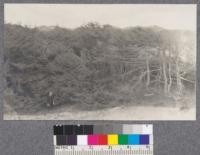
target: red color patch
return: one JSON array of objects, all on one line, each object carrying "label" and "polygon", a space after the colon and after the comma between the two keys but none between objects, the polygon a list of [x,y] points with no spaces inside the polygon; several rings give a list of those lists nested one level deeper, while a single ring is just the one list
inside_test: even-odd
[{"label": "red color patch", "polygon": [[101,145],[107,145],[107,135],[98,135],[98,144]]}]

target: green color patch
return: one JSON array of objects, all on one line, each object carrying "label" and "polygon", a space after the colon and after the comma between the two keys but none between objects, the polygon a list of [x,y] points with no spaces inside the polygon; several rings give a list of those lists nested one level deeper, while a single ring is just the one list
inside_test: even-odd
[{"label": "green color patch", "polygon": [[128,135],[118,135],[118,144],[123,145],[127,145],[128,143]]}]

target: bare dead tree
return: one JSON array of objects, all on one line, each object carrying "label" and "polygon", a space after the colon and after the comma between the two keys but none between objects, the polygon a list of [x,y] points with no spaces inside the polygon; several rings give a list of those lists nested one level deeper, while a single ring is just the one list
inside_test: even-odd
[{"label": "bare dead tree", "polygon": [[146,68],[147,76],[146,87],[147,91],[149,89],[150,79],[150,73],[149,60],[149,55],[147,51],[146,54]]}]

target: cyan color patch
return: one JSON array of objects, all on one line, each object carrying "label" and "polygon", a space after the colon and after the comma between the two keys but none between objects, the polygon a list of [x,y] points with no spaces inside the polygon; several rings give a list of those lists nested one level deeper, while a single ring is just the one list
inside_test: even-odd
[{"label": "cyan color patch", "polygon": [[128,144],[133,145],[139,145],[140,143],[139,139],[141,139],[139,137],[141,136],[137,135],[128,135]]}]

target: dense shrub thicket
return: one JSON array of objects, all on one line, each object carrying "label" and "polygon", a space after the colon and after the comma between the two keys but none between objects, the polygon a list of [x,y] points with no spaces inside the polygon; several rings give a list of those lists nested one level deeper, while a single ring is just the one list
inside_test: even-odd
[{"label": "dense shrub thicket", "polygon": [[96,104],[106,105],[132,102],[136,99],[145,95],[152,94],[163,94],[166,96],[173,94],[180,95],[189,87],[194,88],[195,78],[195,34],[189,31],[169,30],[154,26],[150,27],[133,27],[122,29],[108,25],[100,25],[97,23],[89,23],[75,29],[70,29],[58,27],[39,27],[31,28],[19,25],[5,24],[5,65],[6,71],[5,76],[7,83],[7,87],[13,92],[15,99],[11,104],[19,108],[28,109],[39,107],[44,104],[47,100],[46,94],[51,90],[55,95],[55,102],[58,104],[71,104],[75,103],[91,105]]}]

